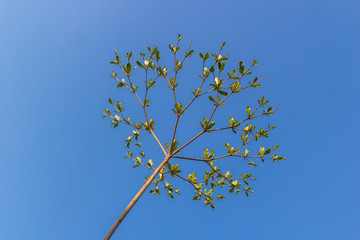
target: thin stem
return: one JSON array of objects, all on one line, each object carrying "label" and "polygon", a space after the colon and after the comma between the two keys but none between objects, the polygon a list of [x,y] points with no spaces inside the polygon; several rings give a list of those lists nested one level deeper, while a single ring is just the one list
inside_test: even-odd
[{"label": "thin stem", "polygon": [[169,151],[171,153],[173,145],[173,141],[174,141],[177,129],[177,127],[179,120],[180,116],[178,113],[176,120],[174,128],[172,137]]},{"label": "thin stem", "polygon": [[[169,151],[171,152],[173,147],[175,137],[177,129],[178,124],[181,114],[187,109],[183,110],[179,113],[177,115],[173,132],[172,138],[170,143],[170,147]],[[175,105],[177,105],[177,101],[175,89],[175,86],[172,86],[173,93],[174,97]],[[176,82],[178,70],[175,70],[174,83],[175,85],[176,83]],[[181,64],[183,64],[187,57],[187,55],[186,54],[181,62]],[[176,66],[176,51],[174,54],[174,58],[175,64]],[[178,47],[180,40],[178,40],[176,47]],[[188,51],[189,51],[191,47],[191,42],[188,49]]]},{"label": "thin stem", "polygon": [[[143,109],[146,120],[147,123],[149,127],[149,131],[155,139],[162,150],[165,156],[167,156],[167,153],[161,143],[158,139],[155,134],[150,127],[150,126],[147,114],[145,105],[143,103],[140,99],[136,91],[133,91]],[[132,84],[129,75],[127,74],[126,73],[120,65],[119,65],[121,69],[127,77],[130,84]],[[146,76],[147,78],[147,73]]]},{"label": "thin stem", "polygon": [[176,152],[171,153],[170,157],[172,157],[179,152],[185,147],[188,145],[200,136],[206,131],[204,130],[203,130],[199,133],[186,143],[175,151]]},{"label": "thin stem", "polygon": [[188,157],[176,156],[172,156],[172,158],[182,159],[186,160],[199,161],[204,162],[209,161],[213,161],[213,159],[204,159],[192,158]]},{"label": "thin stem", "polygon": [[147,73],[148,69],[146,69],[145,72],[145,80],[146,88],[144,97],[144,101],[143,102],[145,103],[147,97],[148,87],[148,74]]},{"label": "thin stem", "polygon": [[[232,156],[234,156],[238,157],[242,155],[237,155],[229,153],[221,156],[209,159],[189,158],[191,157],[176,156],[172,155],[169,157],[173,158],[177,158],[180,159],[196,161],[209,162],[220,159]],[[256,140],[254,139],[251,140],[245,143],[242,143],[239,147],[235,149],[236,151],[243,147],[244,146]]]},{"label": "thin stem", "polygon": [[165,156],[167,156],[167,153],[161,143],[158,139],[155,134],[150,127],[150,130],[149,130],[152,135],[155,139],[162,150]]}]

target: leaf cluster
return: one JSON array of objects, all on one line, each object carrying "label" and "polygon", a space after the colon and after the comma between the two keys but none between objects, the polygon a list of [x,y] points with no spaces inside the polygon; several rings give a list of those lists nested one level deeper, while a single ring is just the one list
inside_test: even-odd
[{"label": "leaf cluster", "polygon": [[[168,180],[169,176],[186,182],[193,187],[194,191],[193,199],[197,201],[201,200],[208,206],[215,209],[215,200],[225,199],[224,188],[229,194],[244,192],[247,197],[253,190],[249,183],[256,180],[251,173],[244,173],[239,176],[235,176],[228,170],[222,170],[214,164],[231,157],[242,159],[251,167],[257,167],[259,163],[268,160],[278,162],[287,158],[275,153],[279,146],[269,147],[261,146],[259,150],[251,151],[248,145],[263,138],[268,138],[270,133],[276,127],[268,125],[266,129],[254,125],[254,119],[272,115],[279,107],[269,106],[270,101],[263,96],[257,102],[256,107],[245,106],[244,117],[235,117],[239,113],[233,112],[233,116],[229,116],[229,124],[215,122],[214,117],[218,108],[226,106],[226,101],[232,97],[248,89],[261,87],[261,83],[265,78],[252,77],[252,68],[259,64],[255,58],[247,67],[243,61],[239,61],[237,69],[226,70],[229,54],[222,53],[226,43],[221,44],[218,52],[212,53],[198,53],[202,66],[199,72],[199,87],[192,91],[193,97],[186,104],[177,100],[177,88],[181,82],[177,73],[182,70],[184,65],[194,54],[191,42],[188,48],[181,52],[181,42],[183,38],[179,35],[175,44],[169,44],[170,54],[174,55],[174,62],[167,65],[172,67],[169,71],[167,66],[162,64],[160,51],[155,45],[147,47],[147,53],[140,53],[139,59],[134,62],[132,51],[125,54],[125,63],[122,62],[118,51],[114,51],[115,59],[109,63],[118,67],[119,73],[114,71],[110,75],[116,82],[118,89],[127,89],[129,93],[133,95],[138,102],[144,114],[144,119],[140,122],[134,122],[125,113],[125,107],[118,101],[108,99],[114,110],[104,109],[104,118],[110,118],[112,127],[116,128],[121,124],[132,128],[132,134],[125,138],[125,146],[130,149],[125,156],[132,159],[136,168],[142,165],[155,172],[156,176],[152,180],[153,188],[149,191],[155,195],[159,195],[162,189],[171,198],[180,194],[180,190],[175,188]],[[149,116],[148,108],[150,104],[149,90],[155,86],[160,79],[164,80],[168,89],[173,93],[174,103],[172,111],[175,115],[175,121],[173,133],[169,138],[168,143],[163,144],[155,134],[155,120]],[[205,149],[202,156],[186,156],[180,155],[181,151],[201,136],[212,132],[228,130],[240,136],[237,146],[226,142],[222,152],[216,156],[214,150]],[[189,140],[176,139],[176,132],[178,131],[180,119],[186,114],[186,110],[199,98],[206,95],[213,108],[212,112],[205,116],[200,123],[199,132],[194,134]],[[143,145],[139,142],[140,132],[146,132],[152,136],[159,146],[164,155],[166,162],[164,166],[157,166],[152,159],[146,160],[144,151],[140,151],[138,157],[132,152],[132,144],[140,149]],[[202,162],[205,171],[201,174],[194,172],[183,175],[180,167],[181,161],[189,161]],[[133,79],[133,73],[138,70],[145,71],[144,83],[141,87],[145,89],[145,93],[142,97],[138,92],[139,87]],[[146,180],[152,179],[147,176]],[[152,74],[153,78],[148,77]]]}]

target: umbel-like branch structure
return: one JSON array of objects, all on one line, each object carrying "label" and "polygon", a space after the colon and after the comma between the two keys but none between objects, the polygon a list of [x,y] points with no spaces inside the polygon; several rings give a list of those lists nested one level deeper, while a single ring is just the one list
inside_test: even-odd
[{"label": "umbel-like branch structure", "polygon": [[[150,185],[154,184],[149,192],[158,195],[162,189],[173,199],[175,194],[180,194],[180,190],[175,188],[166,180],[168,176],[174,177],[186,182],[193,188],[195,194],[192,200],[201,200],[208,206],[215,209],[215,200],[225,199],[224,192],[218,189],[227,188],[229,193],[239,194],[242,190],[246,196],[253,192],[248,182],[256,180],[250,173],[245,173],[235,177],[230,171],[223,171],[215,165],[216,161],[222,161],[226,158],[241,158],[250,166],[257,167],[260,161],[270,160],[277,162],[287,158],[273,153],[278,149],[278,145],[268,148],[262,146],[252,156],[248,147],[250,143],[269,136],[269,132],[276,127],[270,125],[266,128],[258,128],[252,124],[252,120],[273,114],[278,107],[268,107],[269,101],[262,97],[258,100],[257,106],[252,110],[248,105],[245,109],[245,117],[240,120],[230,117],[229,124],[219,124],[219,128],[215,128],[214,116],[219,108],[225,107],[225,103],[234,95],[238,94],[247,89],[260,87],[263,79],[253,78],[249,81],[244,79],[252,76],[252,68],[258,64],[255,59],[247,68],[241,60],[237,70],[231,70],[223,77],[228,54],[222,55],[225,43],[221,44],[218,52],[213,54],[205,53],[199,53],[202,63],[199,87],[193,91],[193,98],[185,105],[177,99],[178,75],[184,64],[194,53],[190,46],[179,57],[180,43],[183,39],[179,34],[176,45],[168,45],[174,57],[174,68],[171,75],[166,66],[161,65],[160,52],[156,46],[148,47],[148,54],[140,53],[141,61],[136,61],[136,67],[132,64],[133,56],[132,52],[126,54],[126,63],[122,62],[117,50],[115,52],[115,60],[110,63],[119,68],[121,78],[116,71],[109,75],[116,80],[118,88],[128,89],[138,102],[143,112],[145,121],[136,123],[126,116],[124,107],[119,101],[115,102],[110,98],[108,99],[114,110],[105,109],[104,118],[111,117],[111,124],[116,129],[121,123],[133,129],[132,135],[125,139],[126,147],[130,149],[134,145],[141,149],[141,143],[139,142],[140,132],[148,132],[155,140],[164,155],[162,162],[156,167],[151,159],[146,160],[144,151],[140,151],[138,155],[129,150],[125,157],[134,160],[134,168],[144,166],[153,171],[150,177],[146,177],[146,181],[144,185],[132,200],[117,220],[104,239],[110,239],[117,228],[137,201]],[[174,100],[174,107],[173,111],[176,117],[172,133],[169,137],[170,142],[163,144],[155,134],[155,121],[149,115],[147,109],[151,100],[148,96],[149,91],[156,83],[157,79],[165,79],[167,86],[172,92]],[[241,141],[237,146],[232,146],[228,143],[225,143],[224,153],[216,157],[213,150],[205,149],[203,155],[199,157],[180,155],[180,151],[203,135],[208,133],[229,130],[240,135]],[[214,106],[208,117],[204,117],[200,123],[200,131],[182,143],[175,138],[181,118],[196,100],[206,95]],[[186,175],[182,175],[178,161],[189,161],[202,162],[207,169],[199,180],[195,171]],[[145,73],[145,96],[140,96],[137,86],[133,80],[133,72],[140,67]],[[153,75],[153,80],[148,76]]]}]

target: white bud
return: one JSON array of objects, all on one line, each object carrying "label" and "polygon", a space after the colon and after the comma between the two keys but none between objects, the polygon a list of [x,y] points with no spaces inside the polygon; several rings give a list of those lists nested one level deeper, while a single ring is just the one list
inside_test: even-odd
[{"label": "white bud", "polygon": [[220,79],[217,77],[215,77],[215,81],[216,85],[219,85],[220,83]]},{"label": "white bud", "polygon": [[205,67],[203,70],[203,75],[205,75],[209,72],[208,68]]},{"label": "white bud", "polygon": [[147,60],[146,61],[145,59],[144,64],[146,67],[149,65],[149,61]]},{"label": "white bud", "polygon": [[120,122],[121,120],[119,116],[117,115],[114,116],[114,117],[116,121]]},{"label": "white bud", "polygon": [[218,60],[222,59],[222,55],[220,53],[218,56]]},{"label": "white bud", "polygon": [[135,135],[139,135],[139,131],[137,130],[135,131],[134,129],[132,133],[133,133],[133,135],[137,136]]}]

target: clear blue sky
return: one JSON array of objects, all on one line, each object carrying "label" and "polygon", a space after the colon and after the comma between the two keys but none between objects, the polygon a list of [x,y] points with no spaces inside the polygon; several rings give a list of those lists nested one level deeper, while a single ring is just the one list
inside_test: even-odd
[{"label": "clear blue sky", "polygon": [[[150,173],[144,169],[132,169],[132,162],[124,158],[125,151],[123,141],[130,131],[125,128],[112,129],[108,121],[102,119],[101,111],[108,106],[107,97],[128,103],[128,109],[136,109],[137,105],[118,89],[108,75],[114,68],[108,63],[113,57],[113,49],[118,49],[122,56],[127,51],[145,51],[145,47],[155,41],[163,52],[168,52],[167,44],[174,42],[178,33],[182,33],[185,42],[192,41],[195,51],[215,51],[221,42],[226,41],[231,64],[257,58],[260,64],[255,73],[260,77],[268,77],[262,89],[249,91],[236,106],[236,111],[242,112],[247,105],[255,104],[257,97],[264,95],[281,108],[269,121],[279,127],[265,144],[280,144],[280,149],[289,159],[278,164],[268,162],[251,171],[259,179],[254,185],[255,194],[250,197],[230,197],[218,203],[215,212],[192,200],[193,191],[188,185],[173,181],[182,191],[181,196],[173,200],[164,195],[156,196],[146,193],[134,208],[114,235],[114,239],[262,239],[328,239],[360,240],[359,147],[359,128],[360,2],[347,0],[259,1],[82,1],[33,1],[7,0],[0,3],[0,239],[23,240],[101,239],[126,205],[144,182],[143,176]],[[151,114],[159,119],[157,124],[160,140],[165,141],[164,128],[171,127],[174,119],[164,119],[169,113],[153,106]],[[192,59],[194,64],[184,68],[183,83],[198,80],[189,78],[196,69],[197,57]],[[163,155],[159,150],[152,151],[153,141],[148,140],[148,155],[157,163]],[[168,89],[158,86],[152,93],[155,102],[160,100],[155,95],[167,96]],[[202,138],[202,145],[213,144],[214,138]],[[192,111],[201,114],[204,109],[198,103]],[[183,131],[178,134],[184,142],[190,132]],[[220,152],[224,149],[222,142],[216,149]],[[237,164],[240,172],[245,165]],[[200,127],[189,125],[193,129]]]}]

